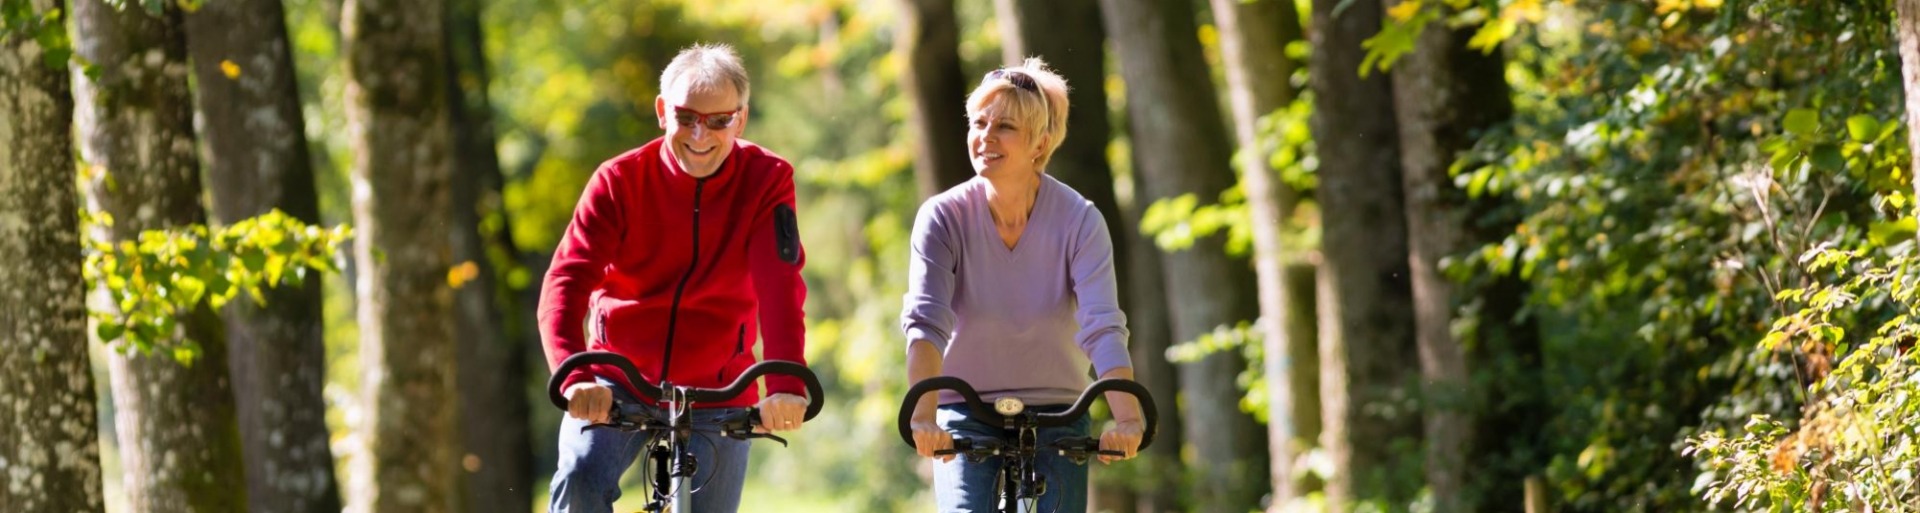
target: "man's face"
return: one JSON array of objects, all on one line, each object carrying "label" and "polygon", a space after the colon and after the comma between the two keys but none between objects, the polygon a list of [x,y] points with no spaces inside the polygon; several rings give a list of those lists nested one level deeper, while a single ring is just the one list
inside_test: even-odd
[{"label": "man's face", "polygon": [[714,173],[730,152],[734,142],[746,124],[746,110],[737,91],[730,85],[694,91],[683,83],[675,85],[656,98],[656,113],[663,129],[673,157],[686,173],[697,178],[703,178]]}]

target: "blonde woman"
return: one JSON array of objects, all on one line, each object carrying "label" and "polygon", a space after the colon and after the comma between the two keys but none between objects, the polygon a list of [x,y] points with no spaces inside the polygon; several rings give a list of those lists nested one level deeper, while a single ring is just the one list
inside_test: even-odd
[{"label": "blonde woman", "polygon": [[[907,344],[908,376],[912,382],[947,374],[969,382],[987,402],[1014,396],[1041,413],[1063,411],[1089,383],[1089,365],[1100,378],[1133,379],[1125,316],[1118,306],[1111,240],[1101,213],[1079,193],[1044,173],[1050,157],[1066,136],[1067,84],[1038,58],[1028,58],[1022,65],[989,72],[967,100],[969,131],[965,142],[976,177],[924,202],[913,227],[909,282],[901,318]],[[952,436],[997,437],[1000,429],[969,417],[956,394],[944,390],[938,397],[928,394],[917,405],[910,422],[917,450],[923,457],[951,447]],[[935,497],[940,512],[990,511],[994,506],[996,461],[971,462],[947,454],[935,462]],[[1036,460],[1048,486],[1038,505],[1038,511],[1086,511],[1087,469],[1049,452]],[[1102,462],[1134,457],[1144,429],[1138,402],[1130,395],[1110,393],[1107,398],[1117,423],[1101,435],[1101,449],[1125,452],[1125,457],[1101,456]],[[1075,425],[1039,430],[1039,444],[1088,435],[1089,423],[1085,418]]]}]

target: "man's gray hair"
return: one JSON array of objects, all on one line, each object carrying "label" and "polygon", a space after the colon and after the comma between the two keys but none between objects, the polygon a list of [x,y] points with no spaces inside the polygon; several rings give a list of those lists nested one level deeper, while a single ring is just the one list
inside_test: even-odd
[{"label": "man's gray hair", "polygon": [[685,81],[690,91],[714,90],[723,84],[730,84],[740,96],[741,107],[747,105],[750,90],[747,73],[737,53],[729,45],[700,43],[682,50],[661,73],[660,91],[663,95],[679,81]]}]

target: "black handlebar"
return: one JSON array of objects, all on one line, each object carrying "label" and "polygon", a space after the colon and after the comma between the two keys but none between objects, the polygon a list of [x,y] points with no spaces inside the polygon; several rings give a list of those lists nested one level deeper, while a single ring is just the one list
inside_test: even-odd
[{"label": "black handlebar", "polygon": [[[1121,392],[1135,396],[1141,406],[1145,424],[1141,442],[1138,449],[1143,450],[1150,446],[1157,429],[1157,413],[1151,395],[1145,387],[1131,380],[1111,378],[1097,381],[1084,390],[1068,410],[1058,413],[1033,413],[1035,427],[1053,427],[1071,424],[1086,414],[1088,407],[1104,392]],[[899,412],[898,423],[899,434],[909,447],[916,447],[910,426],[912,414],[919,400],[924,394],[943,389],[953,391],[959,394],[975,420],[990,423],[995,419],[1000,419],[1003,428],[1012,427],[1018,417],[1003,416],[985,403],[968,383],[958,377],[938,376],[918,382],[907,392]]]},{"label": "black handlebar", "polygon": [[[726,387],[715,389],[686,387],[688,401],[696,403],[707,402],[724,402],[735,398],[743,393],[759,378],[768,374],[784,375],[800,379],[806,387],[809,402],[804,418],[809,421],[818,415],[825,403],[823,390],[816,376],[806,367],[795,362],[780,360],[767,360],[751,366]],[[586,351],[572,355],[560,364],[550,379],[547,387],[551,403],[563,411],[568,410],[568,402],[561,387],[567,376],[580,367],[588,365],[611,365],[624,373],[630,383],[648,400],[659,401],[662,395],[660,388],[644,379],[631,361],[616,353],[604,351]]]}]

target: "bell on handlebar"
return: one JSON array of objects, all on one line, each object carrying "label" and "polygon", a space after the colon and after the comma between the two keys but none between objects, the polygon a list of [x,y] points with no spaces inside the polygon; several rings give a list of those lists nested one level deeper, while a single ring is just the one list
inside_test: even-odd
[{"label": "bell on handlebar", "polygon": [[1017,415],[1024,411],[1025,405],[1021,400],[1015,397],[1008,396],[996,400],[994,404],[995,411],[1004,416],[1012,416]]}]

